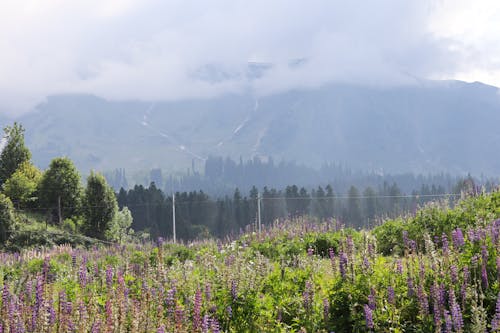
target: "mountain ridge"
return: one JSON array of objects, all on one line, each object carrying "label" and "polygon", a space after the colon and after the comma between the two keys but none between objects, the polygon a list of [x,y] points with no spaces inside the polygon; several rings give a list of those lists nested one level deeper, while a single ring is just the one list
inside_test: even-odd
[{"label": "mountain ridge", "polygon": [[16,119],[26,128],[26,142],[32,151],[35,162],[44,168],[53,157],[64,155],[72,158],[81,170],[95,169],[103,171],[121,167],[133,170],[148,169],[159,167],[172,172],[186,169],[192,162],[201,163],[210,155],[229,156],[235,159],[256,157],[292,161],[316,167],[326,162],[338,161],[365,170],[383,170],[391,172],[438,172],[499,174],[500,162],[495,159],[495,147],[500,147],[500,136],[495,126],[500,120],[500,96],[497,88],[477,82],[469,83],[458,81],[424,81],[419,84],[393,87],[375,87],[333,83],[312,89],[296,89],[258,98],[249,93],[223,95],[215,98],[149,102],[145,101],[111,101],[92,95],[64,95],[50,96],[33,111]]}]

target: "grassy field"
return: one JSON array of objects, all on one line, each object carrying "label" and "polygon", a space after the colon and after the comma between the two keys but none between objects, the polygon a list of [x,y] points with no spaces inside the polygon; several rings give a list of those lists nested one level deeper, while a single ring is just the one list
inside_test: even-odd
[{"label": "grassy field", "polygon": [[388,221],[374,229],[358,231],[344,228],[333,220],[318,224],[305,218],[281,221],[265,228],[262,234],[248,233],[235,240],[225,242],[209,240],[180,245],[160,240],[152,244],[137,244],[75,248],[65,245],[13,253],[0,253],[0,283],[2,295],[0,303],[0,332],[338,332],[497,332],[500,327],[500,301],[499,297],[500,259],[498,255],[500,227],[500,192],[466,198],[452,209],[436,204],[424,207],[414,216]]}]

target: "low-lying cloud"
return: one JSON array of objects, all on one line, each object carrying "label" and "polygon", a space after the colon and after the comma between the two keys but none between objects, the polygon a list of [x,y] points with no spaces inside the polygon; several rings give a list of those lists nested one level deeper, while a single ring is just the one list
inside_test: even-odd
[{"label": "low-lying cloud", "polygon": [[[495,26],[488,29],[498,16],[498,6],[492,1],[482,1],[491,10],[475,12],[473,17],[467,17],[468,1],[401,1],[397,0],[359,1],[314,0],[305,2],[296,0],[256,1],[129,0],[23,1],[6,0],[2,2],[0,13],[0,112],[13,115],[28,111],[48,95],[63,93],[90,93],[113,99],[134,99],[157,100],[208,97],[223,93],[247,91],[263,94],[299,87],[312,87],[334,80],[358,83],[384,85],[411,83],[423,78],[490,78],[492,84],[496,73],[500,73],[500,45],[492,36],[499,36]],[[266,64],[258,75],[249,74],[249,63]],[[454,21],[457,15],[462,18],[462,28]]]}]

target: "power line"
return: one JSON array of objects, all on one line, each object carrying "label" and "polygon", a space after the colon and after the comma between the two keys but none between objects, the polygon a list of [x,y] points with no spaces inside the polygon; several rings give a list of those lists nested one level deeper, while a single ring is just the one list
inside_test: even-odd
[{"label": "power line", "polygon": [[[399,195],[378,195],[368,196],[364,195],[354,196],[343,195],[335,196],[327,196],[315,197],[311,196],[303,197],[288,197],[284,196],[274,197],[263,197],[261,194],[260,201],[282,200],[284,201],[293,200],[306,200],[311,201],[329,199],[366,199],[373,198],[375,199],[380,198],[384,199],[395,198],[412,198],[417,199],[421,198],[460,197],[462,194],[454,193],[443,193],[445,194]],[[217,199],[209,199],[205,200],[196,200],[187,202],[185,201],[178,202],[178,200],[174,201],[176,206],[185,206],[189,205],[193,206],[201,204],[209,204],[213,205],[225,200]],[[172,197],[166,197],[164,201],[155,203],[126,204],[122,205],[129,208],[164,206],[169,205]],[[63,204],[62,209],[74,209],[78,208],[82,209],[87,208],[104,208],[108,205],[91,205],[69,206],[64,206]],[[21,207],[16,210],[20,211],[29,211],[44,210],[57,209],[57,205],[50,207],[36,207],[32,208],[28,207]],[[242,201],[253,202],[257,203],[258,198],[244,197],[239,200]]]}]

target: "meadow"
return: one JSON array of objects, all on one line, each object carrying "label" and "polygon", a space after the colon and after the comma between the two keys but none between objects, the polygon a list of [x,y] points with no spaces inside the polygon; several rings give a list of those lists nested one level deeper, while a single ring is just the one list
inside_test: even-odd
[{"label": "meadow", "polygon": [[176,244],[160,239],[153,243],[73,248],[67,245],[9,253],[0,253],[0,332],[338,332],[500,332],[500,259],[498,252],[500,241],[500,191],[466,196],[452,208],[446,203],[433,203],[421,208],[414,215],[386,221],[371,230],[357,230],[346,228],[337,220],[314,221],[305,217],[292,220],[280,220],[265,228],[261,234],[250,231],[235,239],[221,240],[202,240],[185,244]]}]

